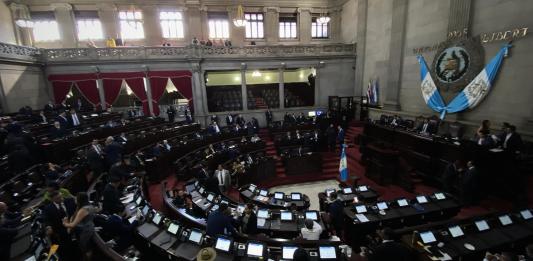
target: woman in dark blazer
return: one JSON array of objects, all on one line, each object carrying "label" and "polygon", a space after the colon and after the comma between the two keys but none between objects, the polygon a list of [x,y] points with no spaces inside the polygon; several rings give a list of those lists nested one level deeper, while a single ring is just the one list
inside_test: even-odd
[{"label": "woman in dark blazer", "polygon": [[250,203],[248,203],[245,208],[243,213],[240,218],[241,232],[250,235],[254,235],[258,234],[257,223],[257,216],[254,212],[254,205]]}]

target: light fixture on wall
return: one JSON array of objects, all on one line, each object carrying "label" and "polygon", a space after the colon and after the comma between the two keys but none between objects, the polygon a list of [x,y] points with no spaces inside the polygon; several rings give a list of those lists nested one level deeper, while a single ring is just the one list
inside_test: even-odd
[{"label": "light fixture on wall", "polygon": [[34,23],[31,19],[29,11],[27,7],[28,6],[18,4],[14,6],[12,13],[13,11],[13,18],[14,20],[16,25],[22,28],[32,28],[34,25]]},{"label": "light fixture on wall", "polygon": [[243,10],[242,5],[238,5],[237,8],[237,12],[235,18],[234,20],[233,18],[233,22],[236,27],[244,27],[246,24],[246,19],[245,19]]},{"label": "light fixture on wall", "polygon": [[330,23],[328,22],[332,19],[327,15],[327,13],[325,10],[324,12],[320,14],[320,16],[316,19],[317,23],[321,24],[325,24]]},{"label": "light fixture on wall", "polygon": [[257,70],[256,70],[252,72],[252,77],[260,77],[262,75],[261,72],[260,72]]}]

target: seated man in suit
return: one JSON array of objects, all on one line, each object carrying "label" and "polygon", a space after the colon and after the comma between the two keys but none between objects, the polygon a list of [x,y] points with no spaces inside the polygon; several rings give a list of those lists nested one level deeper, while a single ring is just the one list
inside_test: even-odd
[{"label": "seated man in suit", "polygon": [[392,229],[388,228],[384,228],[383,230],[379,230],[378,234],[382,241],[374,250],[370,255],[364,247],[361,256],[368,257],[368,261],[394,260],[397,261],[406,261],[417,260],[414,254],[409,247],[394,241]]},{"label": "seated man in suit", "polygon": [[219,209],[210,213],[207,219],[207,225],[206,234],[212,237],[219,235],[235,235],[235,229],[232,223],[232,219],[230,210],[227,204],[220,204]]},{"label": "seated man in suit", "polygon": [[103,193],[102,209],[104,213],[110,214],[115,213],[117,209],[123,206],[123,205],[120,199],[121,198],[121,194],[118,189],[120,185],[121,181],[120,177],[114,175],[110,175],[109,179],[109,183],[105,187]]},{"label": "seated man in suit", "polygon": [[247,203],[242,215],[240,216],[239,220],[241,232],[250,235],[255,235],[259,233],[257,227],[257,216],[254,211],[254,205],[250,203]]},{"label": "seated man in suit", "polygon": [[108,138],[107,136],[105,143],[106,145],[104,149],[105,155],[105,160],[108,166],[111,166],[120,160],[122,156],[122,147],[119,143],[115,141],[113,137],[109,136]]},{"label": "seated man in suit", "polygon": [[52,243],[57,244],[61,246],[58,252],[59,256],[63,259],[68,260],[73,257],[73,250],[72,252],[73,243],[71,239],[71,236],[63,224],[63,218],[69,220],[75,214],[76,208],[76,204],[73,197],[64,198],[59,191],[54,191],[50,194],[51,202],[46,205],[43,210],[44,221],[47,227],[47,233],[50,235]]},{"label": "seated man in suit", "polygon": [[61,129],[65,130],[68,129],[69,126],[67,116],[65,111],[61,111],[57,117],[56,117],[55,121],[58,121],[60,124]]},{"label": "seated man in suit", "polygon": [[54,123],[50,132],[50,138],[53,139],[61,139],[65,137],[67,132],[66,131],[65,129],[61,127],[61,125],[59,121],[54,121]]},{"label": "seated man in suit", "polygon": [[140,217],[139,213],[136,213],[136,217],[134,221],[130,224],[126,217],[125,207],[123,205],[116,208],[114,213],[111,215],[109,215],[104,226],[103,227],[106,233],[107,233],[114,238],[116,245],[114,246],[114,250],[121,252],[128,247],[133,244],[134,233],[135,229],[138,224]]}]

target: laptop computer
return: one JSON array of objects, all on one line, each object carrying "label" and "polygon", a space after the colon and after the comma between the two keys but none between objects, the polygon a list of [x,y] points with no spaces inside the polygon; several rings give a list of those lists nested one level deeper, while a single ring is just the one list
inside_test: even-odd
[{"label": "laptop computer", "polygon": [[268,190],[262,189],[259,190],[259,195],[265,197],[269,196],[268,195]]},{"label": "laptop computer", "polygon": [[333,246],[319,246],[319,258],[328,260],[331,259],[337,259],[337,252],[335,247]]},{"label": "laptop computer", "polygon": [[233,241],[232,239],[227,237],[221,236],[220,236],[216,238],[216,239],[214,247],[217,253],[216,257],[215,258],[216,261],[229,261],[233,260],[233,255],[229,253],[232,251]]},{"label": "laptop computer", "polygon": [[280,211],[281,215],[280,220],[283,221],[291,221],[293,220],[293,216],[292,212],[288,211]]},{"label": "laptop computer", "polygon": [[353,194],[353,191],[351,187],[345,187],[347,188],[343,188],[342,193],[346,195],[347,194]]},{"label": "laptop computer", "polygon": [[297,201],[302,200],[302,194],[300,193],[291,193],[291,200]]},{"label": "laptop computer", "polygon": [[248,242],[247,246],[247,250],[246,255],[250,258],[259,258],[264,256],[265,250],[265,246],[263,243],[257,242]]},{"label": "laptop computer", "polygon": [[292,260],[294,256],[294,253],[298,247],[296,246],[292,246],[293,245],[289,246],[282,246],[282,259],[287,260]]},{"label": "laptop computer", "polygon": [[274,194],[274,198],[277,200],[284,200],[285,198],[285,194],[282,192],[275,192]]},{"label": "laptop computer", "polygon": [[422,232],[419,234],[420,238],[421,239],[423,244],[427,245],[432,244],[437,242],[437,241],[433,233],[434,232],[428,231],[424,231],[426,232]]},{"label": "laptop computer", "polygon": [[355,205],[354,207],[357,213],[359,214],[366,213],[367,211],[367,209],[365,205]]},{"label": "laptop computer", "polygon": [[313,220],[314,221],[318,221],[318,216],[319,218],[318,211],[306,211],[305,214],[305,219]]}]

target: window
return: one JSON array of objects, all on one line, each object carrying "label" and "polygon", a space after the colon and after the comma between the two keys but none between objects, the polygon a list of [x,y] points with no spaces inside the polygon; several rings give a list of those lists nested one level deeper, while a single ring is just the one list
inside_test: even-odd
[{"label": "window", "polygon": [[34,23],[33,32],[34,40],[37,42],[47,42],[60,40],[60,36],[57,22],[54,20],[35,20]]},{"label": "window", "polygon": [[226,14],[209,14],[208,24],[209,30],[209,38],[212,39],[225,39],[229,38],[229,26],[228,19]]},{"label": "window", "polygon": [[184,38],[183,21],[181,12],[160,12],[160,19],[161,27],[164,39],[165,38]]},{"label": "window", "polygon": [[313,18],[312,19],[312,23],[311,34],[312,38],[318,39],[323,38],[329,38],[329,23],[323,24],[321,24],[316,21],[318,19],[315,17]]},{"label": "window", "polygon": [[282,39],[296,39],[297,37],[297,21],[296,17],[280,17],[279,22],[279,37]]},{"label": "window", "polygon": [[96,40],[103,39],[103,34],[102,27],[101,23],[99,19],[77,19],[78,40]]},{"label": "window", "polygon": [[245,30],[245,37],[249,39],[259,39],[264,38],[263,18],[263,14],[261,13],[246,13],[245,16],[246,23]]},{"label": "window", "polygon": [[121,39],[140,39],[144,38],[144,33],[142,15],[141,11],[120,11],[119,14],[120,23],[121,31]]}]

